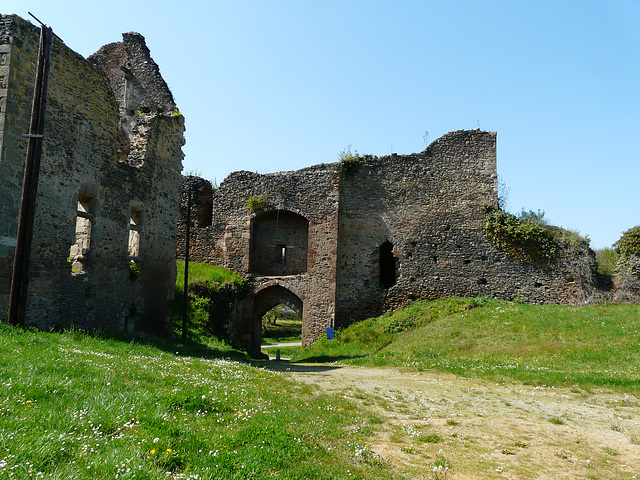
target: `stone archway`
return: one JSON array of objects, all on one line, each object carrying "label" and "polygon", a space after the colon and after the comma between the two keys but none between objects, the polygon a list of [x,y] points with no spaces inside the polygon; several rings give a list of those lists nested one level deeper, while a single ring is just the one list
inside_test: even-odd
[{"label": "stone archway", "polygon": [[303,332],[305,328],[304,301],[304,296],[293,287],[285,283],[278,280],[272,280],[257,288],[254,292],[250,316],[251,344],[248,349],[254,353],[260,353],[262,330],[262,317],[272,308],[280,304],[285,305],[299,315],[303,322]]}]

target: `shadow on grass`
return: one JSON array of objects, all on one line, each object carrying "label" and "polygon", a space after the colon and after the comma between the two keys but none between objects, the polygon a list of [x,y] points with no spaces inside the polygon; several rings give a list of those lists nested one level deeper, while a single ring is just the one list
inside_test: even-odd
[{"label": "shadow on grass", "polygon": [[251,365],[269,370],[283,372],[287,371],[305,373],[315,373],[335,370],[344,367],[335,365],[311,365],[299,363],[293,363],[287,360],[277,360],[257,361],[253,360]]},{"label": "shadow on grass", "polygon": [[327,355],[322,355],[311,357],[305,358],[300,360],[296,360],[295,363],[332,363],[339,362],[345,360],[352,360],[358,358],[368,357],[370,355],[339,355],[335,356]]},{"label": "shadow on grass", "polygon": [[252,360],[248,353],[243,350],[238,346],[225,339],[218,339],[216,340],[224,345],[220,347],[215,347],[209,346],[196,340],[187,338],[186,340],[161,337],[156,335],[136,334],[132,334],[114,331],[77,331],[83,335],[91,336],[97,338],[154,347],[167,353],[180,356],[187,356],[205,359],[229,359],[240,361],[248,362]]}]

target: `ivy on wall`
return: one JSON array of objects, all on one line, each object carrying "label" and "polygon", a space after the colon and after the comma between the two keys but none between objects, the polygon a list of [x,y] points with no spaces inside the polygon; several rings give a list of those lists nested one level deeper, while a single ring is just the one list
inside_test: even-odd
[{"label": "ivy on wall", "polygon": [[[612,245],[618,253],[617,263],[615,269],[618,279],[618,290],[627,290],[631,292],[636,292],[636,295],[640,294],[640,226],[636,226],[624,232],[619,240]],[[637,297],[631,301],[638,301]]]},{"label": "ivy on wall", "polygon": [[494,244],[497,248],[523,263],[538,267],[542,267],[546,262],[554,257],[558,248],[558,243],[553,234],[537,218],[532,220],[519,218],[514,215],[499,209],[491,205],[484,205],[485,220],[484,233]]},{"label": "ivy on wall", "polygon": [[624,256],[633,255],[640,256],[640,226],[636,226],[624,232],[620,239],[614,243],[613,247],[614,246],[620,254]]}]

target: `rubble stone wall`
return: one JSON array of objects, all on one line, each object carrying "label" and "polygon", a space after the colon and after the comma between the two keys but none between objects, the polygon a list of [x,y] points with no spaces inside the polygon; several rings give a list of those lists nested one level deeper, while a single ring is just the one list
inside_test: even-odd
[{"label": "rubble stone wall", "polygon": [[[140,34],[124,34],[122,43],[112,44],[113,58],[105,48],[89,59],[84,59],[55,37],[52,48],[48,98],[29,278],[26,324],[44,328],[74,324],[84,328],[128,329],[162,332],[167,330],[169,309],[174,290],[176,222],[179,209],[184,118],[176,111],[168,88],[162,98],[139,87],[134,110],[126,108],[120,72],[130,70],[131,83],[144,86],[148,83],[161,84],[157,69],[137,73],[133,65],[153,65]],[[15,242],[26,142],[21,136],[28,131],[40,29],[17,16],[3,15],[0,22],[0,52],[8,52],[7,110],[2,113],[0,172],[0,229],[5,243]],[[3,268],[0,272],[0,311],[6,311],[9,285]],[[0,253],[12,264],[13,251],[0,248]],[[141,275],[133,274],[130,263],[134,262]]]},{"label": "rubble stone wall", "polygon": [[[422,153],[410,155],[394,155],[370,159],[352,175],[343,175],[340,194],[339,252],[336,303],[336,321],[342,325],[404,305],[413,299],[452,296],[488,296],[537,303],[576,303],[582,300],[593,282],[591,267],[583,271],[570,271],[564,264],[585,253],[566,249],[545,269],[523,264],[497,250],[483,233],[484,219],[483,204],[497,205],[496,133],[475,130],[452,132],[435,141]],[[380,246],[387,241],[392,244],[396,273],[395,285],[385,289],[380,280]],[[592,259],[585,259],[588,266],[593,264]]]},{"label": "rubble stone wall", "polygon": [[[207,182],[197,177],[185,177],[177,249],[179,258],[184,258],[185,222],[188,188],[193,192],[193,226],[190,243],[190,260],[217,264],[241,273],[251,273],[254,278],[255,294],[238,307],[237,319],[230,319],[229,329],[231,334],[250,348],[259,350],[261,319],[265,306],[273,307],[279,303],[274,300],[292,294],[303,304],[303,343],[310,344],[328,327],[334,316],[337,248],[338,184],[339,173],[336,165],[320,165],[293,172],[262,175],[245,171],[232,173],[214,193]],[[275,251],[284,245],[292,260],[285,264]],[[262,200],[262,208],[255,210],[249,209],[249,196]],[[306,236],[300,232],[300,225],[306,225]],[[212,211],[210,219],[205,214]]]},{"label": "rubble stone wall", "polygon": [[[489,296],[538,303],[579,303],[589,296],[594,284],[595,262],[587,246],[561,243],[558,256],[543,268],[523,264],[496,249],[484,234],[484,204],[497,205],[496,133],[474,130],[452,132],[440,138],[421,153],[367,158],[359,167],[344,171],[339,163],[312,167],[297,171],[263,175],[247,172],[232,173],[214,193],[207,182],[196,177],[187,177],[183,190],[183,208],[188,187],[197,192],[193,209],[198,212],[190,242],[192,259],[221,265],[236,271],[253,274],[256,282],[254,294],[239,307],[240,315],[231,321],[230,331],[248,346],[259,342],[263,306],[281,298],[286,305],[288,292],[296,292],[303,305],[303,337],[306,344],[312,342],[330,326],[341,326],[406,304],[415,299],[453,296]],[[277,269],[278,255],[273,253],[283,246],[297,248],[298,237],[282,235],[286,222],[277,225],[272,212],[283,212],[283,219],[295,213],[308,220],[307,272],[289,275]],[[251,212],[246,204],[250,195],[265,202],[263,212]],[[184,255],[184,207],[178,245],[178,257]],[[265,213],[270,213],[271,223],[255,227]],[[271,291],[268,302],[263,301],[262,292],[269,287],[279,288]],[[263,272],[270,261],[274,265],[267,276]],[[200,213],[209,211],[210,204],[212,213],[210,219]]]}]

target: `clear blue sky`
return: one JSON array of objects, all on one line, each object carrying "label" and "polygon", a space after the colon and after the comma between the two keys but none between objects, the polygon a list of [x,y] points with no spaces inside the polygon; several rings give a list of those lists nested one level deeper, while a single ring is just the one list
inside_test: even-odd
[{"label": "clear blue sky", "polygon": [[223,1],[84,1],[2,0],[1,10],[28,18],[27,9],[53,28],[68,46],[87,57],[103,44],[121,40],[122,31],[142,32],[187,121],[185,169],[220,183],[231,171],[244,169],[266,173],[337,161],[339,152],[349,145],[360,153],[382,154],[419,152],[425,148],[425,131],[429,143],[450,130],[479,128],[498,132],[498,173],[510,188],[509,210],[544,210],[550,222],[590,236],[594,249],[612,245],[624,230],[640,224],[639,180],[640,174],[640,0],[510,1],[367,1],[359,0]]}]

